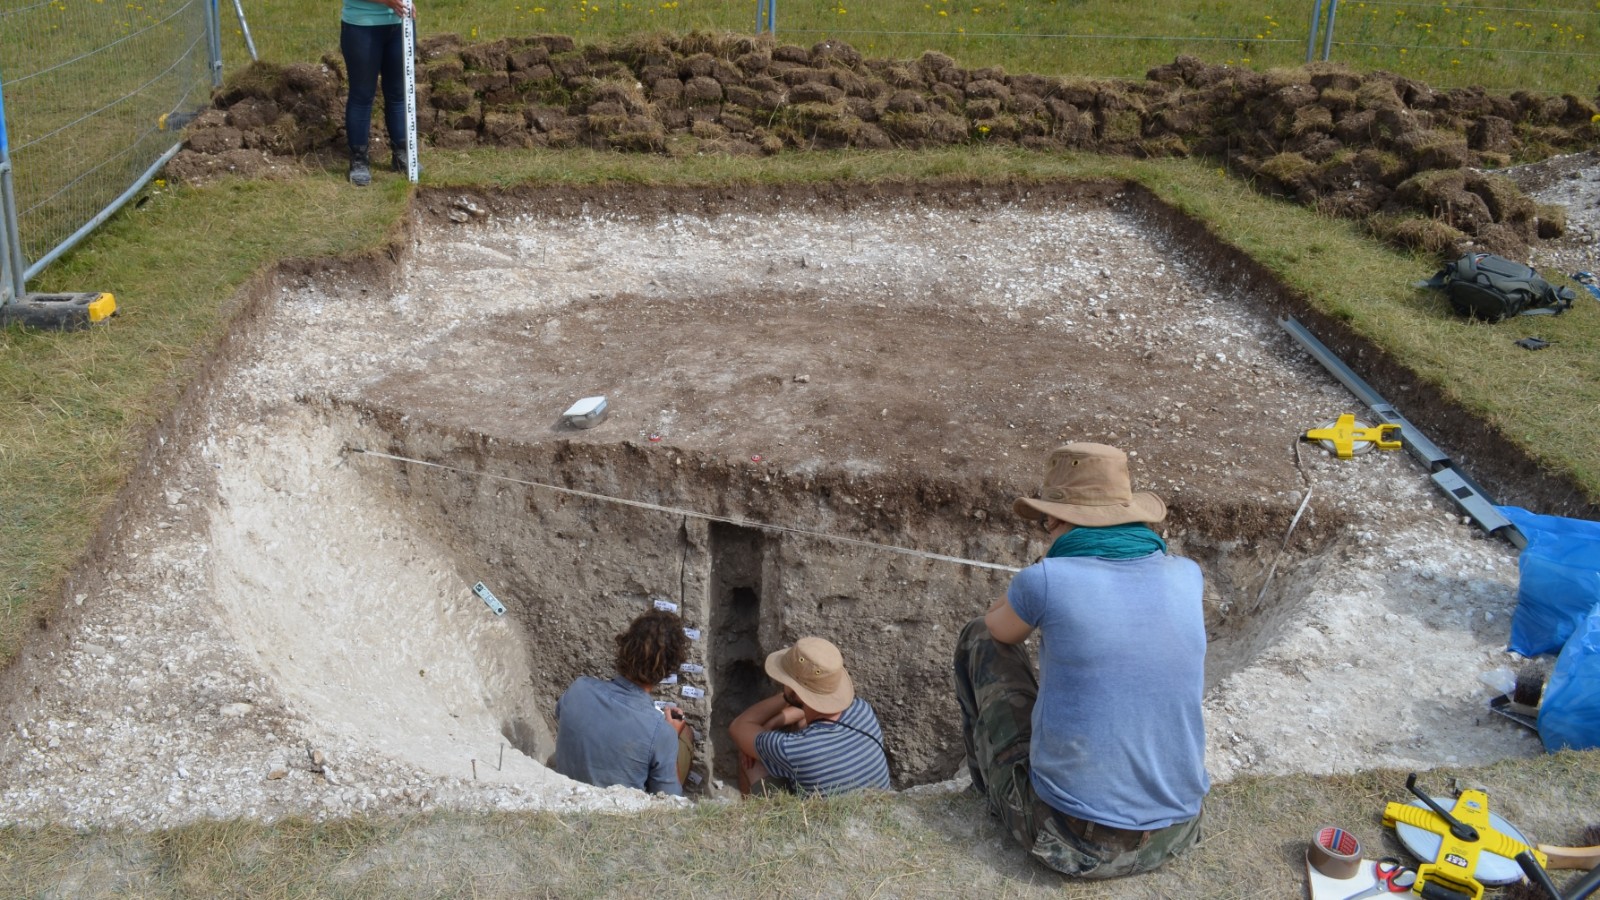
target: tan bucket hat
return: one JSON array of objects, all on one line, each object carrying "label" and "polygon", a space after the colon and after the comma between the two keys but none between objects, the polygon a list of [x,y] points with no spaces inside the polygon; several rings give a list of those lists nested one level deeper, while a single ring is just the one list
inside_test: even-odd
[{"label": "tan bucket hat", "polygon": [[1018,515],[1035,519],[1042,513],[1077,526],[1099,527],[1137,522],[1156,523],[1165,519],[1167,510],[1163,501],[1151,492],[1132,492],[1126,453],[1111,446],[1088,442],[1072,442],[1054,449],[1049,457],[1045,479],[1037,498],[1019,498],[1012,507]]},{"label": "tan bucket hat", "polygon": [[803,637],[792,646],[773,652],[766,658],[765,669],[770,677],[794,690],[804,703],[817,712],[827,715],[841,712],[850,706],[854,699],[853,683],[845,668],[840,650],[829,641],[816,637]]}]

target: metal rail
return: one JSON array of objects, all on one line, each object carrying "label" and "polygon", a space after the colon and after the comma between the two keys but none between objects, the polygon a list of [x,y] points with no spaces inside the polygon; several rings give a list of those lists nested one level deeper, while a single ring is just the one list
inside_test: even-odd
[{"label": "metal rail", "polygon": [[1527,540],[1520,530],[1499,512],[1485,490],[1472,479],[1447,455],[1330,350],[1292,316],[1278,320],[1280,325],[1384,424],[1399,425],[1403,447],[1424,466],[1433,482],[1481,528],[1487,533],[1503,537],[1519,550],[1527,547]]}]

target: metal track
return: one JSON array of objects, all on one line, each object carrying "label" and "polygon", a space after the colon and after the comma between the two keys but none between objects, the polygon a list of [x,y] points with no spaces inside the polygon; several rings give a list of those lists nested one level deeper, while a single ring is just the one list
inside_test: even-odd
[{"label": "metal track", "polygon": [[1500,513],[1486,492],[1437,446],[1425,437],[1417,426],[1411,423],[1293,317],[1279,319],[1279,324],[1384,424],[1399,424],[1402,444],[1429,472],[1431,480],[1485,532],[1503,537],[1519,550],[1527,547],[1527,540],[1520,530]]}]

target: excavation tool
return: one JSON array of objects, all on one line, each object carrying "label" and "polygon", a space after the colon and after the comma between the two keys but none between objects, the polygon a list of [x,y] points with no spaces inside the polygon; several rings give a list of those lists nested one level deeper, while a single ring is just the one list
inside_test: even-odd
[{"label": "excavation tool", "polygon": [[1541,844],[1536,848],[1547,857],[1545,869],[1577,869],[1590,870],[1600,865],[1600,846],[1570,847]]},{"label": "excavation tool", "polygon": [[1411,772],[1405,786],[1424,806],[1388,802],[1383,815],[1383,825],[1395,827],[1398,839],[1418,858],[1434,860],[1417,868],[1415,892],[1428,900],[1481,900],[1485,884],[1505,884],[1521,879],[1520,865],[1513,860],[1518,854],[1527,852],[1542,866],[1546,861],[1543,853],[1530,847],[1517,830],[1490,813],[1487,794],[1478,790],[1463,790],[1450,811],[1416,786],[1417,776]]},{"label": "excavation tool", "polygon": [[1585,875],[1566,886],[1565,890],[1558,889],[1532,851],[1525,851],[1517,855],[1516,861],[1531,882],[1539,887],[1553,900],[1584,900],[1600,890],[1600,867],[1593,868]]},{"label": "excavation tool", "polygon": [[1317,361],[1369,408],[1380,423],[1397,425],[1402,446],[1425,467],[1434,483],[1470,517],[1485,532],[1502,536],[1519,550],[1527,548],[1527,540],[1520,530],[1501,514],[1484,490],[1392,406],[1294,318],[1288,316],[1279,322]]},{"label": "excavation tool", "polygon": [[1376,449],[1388,451],[1401,449],[1402,445],[1400,438],[1401,426],[1390,423],[1372,426],[1357,421],[1353,414],[1342,414],[1338,419],[1306,432],[1303,439],[1309,442],[1317,442],[1340,459],[1349,459]]}]

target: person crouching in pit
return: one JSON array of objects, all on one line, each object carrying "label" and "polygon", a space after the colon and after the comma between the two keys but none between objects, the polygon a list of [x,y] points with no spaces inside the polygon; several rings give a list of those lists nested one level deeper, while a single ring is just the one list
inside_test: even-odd
[{"label": "person crouching in pit", "polygon": [[585,675],[576,679],[557,703],[558,734],[552,768],[566,776],[599,787],[624,786],[681,797],[692,762],[694,734],[676,705],[657,712],[650,694],[667,675],[676,673],[691,649],[679,615],[653,609],[635,618],[624,632],[616,636],[615,677],[607,680]]},{"label": "person crouching in pit", "polygon": [[864,788],[889,788],[889,768],[881,729],[871,705],[857,696],[838,647],[819,637],[802,637],[793,645],[769,654],[764,665],[768,674],[783,690],[749,707],[729,724],[729,733],[741,752],[740,785],[741,794],[762,793],[775,788],[802,794],[836,794]]}]

